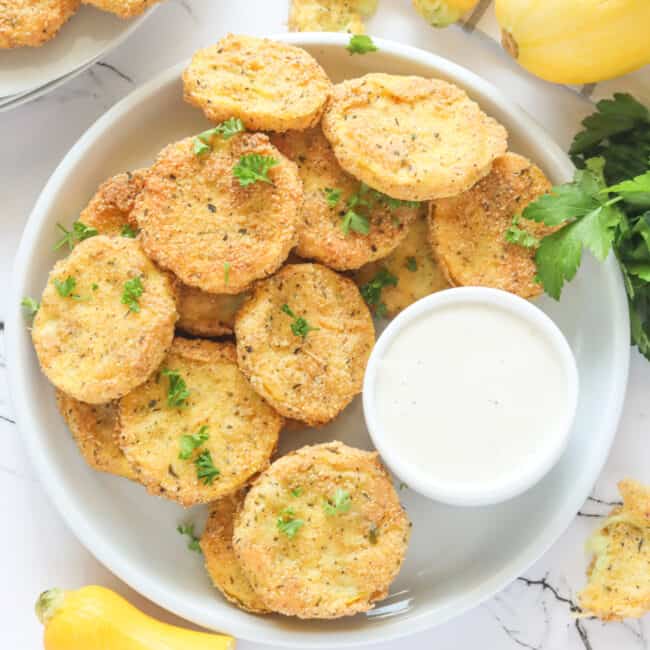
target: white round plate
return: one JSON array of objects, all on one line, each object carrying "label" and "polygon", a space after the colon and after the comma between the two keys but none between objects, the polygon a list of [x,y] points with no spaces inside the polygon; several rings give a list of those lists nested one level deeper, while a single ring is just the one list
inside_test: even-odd
[{"label": "white round plate", "polygon": [[[202,518],[202,508],[187,512],[172,503],[147,495],[140,486],[92,471],[83,462],[55,406],[53,390],[40,371],[19,302],[24,295],[39,296],[57,256],[52,250],[56,221],[74,219],[101,181],[117,172],[149,164],[163,145],[207,128],[201,112],[183,103],[180,64],[131,94],[98,120],[68,153],[45,187],[29,220],[17,254],[8,319],[8,355],[11,391],[16,415],[37,473],[68,525],[92,553],[114,573],[145,596],[177,614],[206,627],[226,631],[240,638],[286,647],[334,648],[383,641],[432,627],[475,606],[499,590],[532,565],[565,530],[588,495],[604,463],[617,428],[627,380],[629,352],[628,311],[620,274],[613,258],[600,265],[587,256],[577,277],[565,291],[560,304],[544,298],[538,302],[565,333],[577,358],[581,389],[575,424],[569,443],[559,463],[540,483],[520,497],[493,507],[465,508],[435,504],[406,488],[399,492],[414,527],[406,562],[387,599],[368,615],[331,621],[304,621],[277,616],[259,617],[241,611],[229,604],[213,589],[197,554],[189,552],[175,529],[178,522]],[[509,130],[512,149],[535,160],[557,184],[571,177],[573,169],[565,154],[537,124],[496,89],[461,67],[424,51],[377,38],[378,53],[352,57],[345,49],[345,34],[284,34],[274,38],[303,46],[317,58],[336,82],[372,71],[438,76],[456,82]],[[286,432],[282,437],[282,450],[336,438],[356,446],[369,447],[359,398],[333,424],[318,431]]]},{"label": "white round plate", "polygon": [[64,25],[56,36],[39,48],[24,47],[8,50],[0,50],[0,98],[25,94],[65,77],[66,81],[80,73],[92,63],[106,55],[125,40],[157,7],[153,7],[140,16],[129,20],[123,20],[109,13],[101,11],[91,6],[85,5]]}]

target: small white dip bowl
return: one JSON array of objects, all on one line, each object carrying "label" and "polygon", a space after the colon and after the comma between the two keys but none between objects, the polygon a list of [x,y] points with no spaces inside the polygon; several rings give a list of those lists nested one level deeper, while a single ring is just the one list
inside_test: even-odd
[{"label": "small white dip bowl", "polygon": [[453,505],[474,506],[493,504],[515,497],[534,485],[553,467],[565,449],[574,420],[578,396],[578,373],[574,356],[562,332],[546,314],[526,300],[501,290],[464,286],[433,294],[408,307],[389,324],[373,349],[364,378],[363,407],[368,429],[374,444],[389,467],[408,486],[431,499]]}]

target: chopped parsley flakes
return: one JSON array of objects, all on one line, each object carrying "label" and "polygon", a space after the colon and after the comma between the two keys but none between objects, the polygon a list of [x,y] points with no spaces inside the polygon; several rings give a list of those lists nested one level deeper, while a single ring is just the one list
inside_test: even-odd
[{"label": "chopped parsley flakes", "polygon": [[291,508],[285,508],[280,514],[276,522],[278,530],[289,538],[293,538],[299,530],[304,524],[303,520],[295,518],[295,511]]},{"label": "chopped parsley flakes", "polygon": [[283,304],[281,308],[282,312],[294,319],[291,325],[291,329],[294,335],[304,339],[310,331],[316,331],[321,328],[312,327],[304,317],[297,317],[287,304]]},{"label": "chopped parsley flakes", "polygon": [[375,315],[381,318],[386,315],[386,305],[381,299],[381,293],[383,288],[389,286],[397,287],[398,282],[398,278],[390,273],[386,268],[381,268],[374,277],[374,278],[360,288],[361,295],[369,306],[374,309]]},{"label": "chopped parsley flakes", "polygon": [[57,224],[58,229],[63,232],[63,236],[58,240],[54,247],[54,250],[58,250],[64,246],[68,246],[69,250],[72,250],[76,244],[88,238],[98,235],[98,231],[96,228],[88,226],[77,220],[72,225],[72,230],[67,230],[62,224]]},{"label": "chopped parsley flakes", "polygon": [[28,316],[32,317],[36,315],[40,307],[40,303],[34,299],[26,295],[21,301],[21,305],[25,310]]},{"label": "chopped parsley flakes", "polygon": [[143,293],[144,289],[140,277],[137,276],[125,282],[121,299],[121,303],[127,305],[131,312],[140,312],[140,306],[138,300]]},{"label": "chopped parsley flakes", "polygon": [[220,474],[220,470],[216,468],[213,462],[210,451],[204,449],[197,457],[194,461],[197,469],[197,476],[199,480],[202,480],[204,485],[210,485]]},{"label": "chopped parsley flakes", "polygon": [[255,183],[259,181],[269,184],[273,184],[271,180],[268,176],[268,171],[273,167],[279,164],[279,161],[272,157],[253,153],[243,155],[233,169],[233,175],[238,179],[241,186],[247,186]]},{"label": "chopped parsley flakes", "polygon": [[122,237],[129,238],[135,238],[137,235],[139,231],[138,230],[133,228],[130,224],[125,224],[122,228],[120,233]]},{"label": "chopped parsley flakes", "polygon": [[418,268],[417,261],[415,257],[411,256],[407,258],[406,263],[406,268],[411,272],[416,272]]},{"label": "chopped parsley flakes", "polygon": [[510,226],[506,231],[505,238],[508,243],[515,244],[528,248],[533,248],[539,245],[540,241],[539,239],[525,230],[519,227],[520,219],[520,215],[515,215]]},{"label": "chopped parsley flakes", "polygon": [[212,150],[211,144],[213,136],[220,136],[223,140],[228,140],[238,133],[243,132],[246,130],[242,121],[238,118],[231,117],[213,128],[203,132],[194,138],[193,145],[193,150],[195,155],[200,156]]},{"label": "chopped parsley flakes", "polygon": [[209,436],[207,432],[209,428],[205,425],[200,427],[198,432],[194,434],[184,435],[180,436],[180,446],[179,459],[186,460],[190,458],[195,449],[199,447],[208,440]]},{"label": "chopped parsley flakes", "polygon": [[200,539],[195,535],[193,523],[187,523],[185,524],[179,524],[177,527],[177,532],[188,537],[187,547],[188,549],[198,553],[202,553],[199,543]]},{"label": "chopped parsley flakes", "polygon": [[334,188],[326,188],[322,191],[324,191],[327,203],[330,208],[334,208],[339,202],[341,198],[342,192],[340,189]]},{"label": "chopped parsley flakes", "polygon": [[377,51],[378,49],[370,36],[361,34],[352,35],[346,49],[352,54],[364,54]]},{"label": "chopped parsley flakes", "polygon": [[187,406],[187,400],[190,394],[190,392],[181,376],[179,372],[175,370],[163,369],[161,373],[169,378],[169,386],[167,396],[167,403],[170,408],[183,408]]},{"label": "chopped parsley flakes", "polygon": [[76,289],[76,280],[73,276],[68,276],[64,281],[60,281],[54,278],[54,284],[58,293],[62,297],[70,297],[74,298],[79,299],[79,295],[71,293]]},{"label": "chopped parsley flakes", "polygon": [[332,498],[327,500],[323,503],[323,507],[327,515],[333,515],[347,513],[351,507],[351,500],[349,492],[340,488],[337,488]]}]

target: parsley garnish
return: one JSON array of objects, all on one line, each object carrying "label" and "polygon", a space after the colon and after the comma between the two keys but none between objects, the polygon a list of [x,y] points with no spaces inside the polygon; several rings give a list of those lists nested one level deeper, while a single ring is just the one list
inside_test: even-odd
[{"label": "parsley garnish", "polygon": [[231,117],[213,128],[205,131],[194,138],[194,153],[199,156],[209,152],[212,148],[211,143],[213,137],[219,135],[223,140],[228,140],[238,133],[246,131],[243,122],[238,118]]},{"label": "parsley garnish", "polygon": [[75,244],[91,237],[98,235],[98,231],[96,228],[88,226],[77,220],[72,225],[72,230],[67,230],[62,224],[57,224],[57,226],[64,234],[54,246],[54,250],[57,250],[67,245],[70,251],[74,248]]},{"label": "parsley garnish", "polygon": [[283,304],[281,308],[282,312],[294,319],[291,325],[291,329],[294,335],[304,338],[307,336],[310,331],[318,331],[320,328],[310,326],[306,319],[303,317],[297,317],[287,304]]},{"label": "parsley garnish", "polygon": [[411,256],[406,259],[406,268],[411,272],[416,272],[418,268],[417,261],[415,257]]},{"label": "parsley garnish", "polygon": [[337,488],[334,494],[333,498],[327,500],[323,503],[323,507],[327,515],[334,515],[348,512],[352,506],[349,492],[340,488]]},{"label": "parsley garnish", "polygon": [[276,522],[278,530],[284,534],[290,539],[294,537],[300,528],[304,525],[304,521],[300,519],[296,519],[294,510],[291,508],[285,508],[280,514]]},{"label": "parsley garnish", "polygon": [[351,36],[347,49],[352,54],[364,54],[377,51],[378,49],[369,35],[358,34]]},{"label": "parsley garnish", "polygon": [[140,277],[137,276],[125,282],[121,299],[121,303],[127,305],[131,312],[139,312],[140,310],[138,299],[143,293],[144,289]]},{"label": "parsley garnish", "polygon": [[210,451],[204,449],[197,457],[194,462],[196,466],[198,479],[203,481],[204,485],[210,485],[220,474],[220,470],[214,466]]},{"label": "parsley garnish", "polygon": [[224,285],[228,287],[231,265],[229,262],[224,262],[223,266],[224,268]]},{"label": "parsley garnish", "polygon": [[122,228],[120,233],[122,237],[129,238],[135,238],[140,230],[135,229],[129,224],[125,224]]},{"label": "parsley garnish", "polygon": [[293,488],[291,491],[292,496],[297,498],[298,497],[302,495],[303,490],[300,486]]},{"label": "parsley garnish", "polygon": [[199,544],[200,540],[195,534],[194,529],[194,523],[187,523],[185,524],[179,524],[177,527],[177,532],[188,537],[187,548],[192,551],[200,553],[202,552]]},{"label": "parsley garnish", "polygon": [[64,281],[60,281],[54,278],[54,284],[57,290],[58,294],[62,297],[70,297],[79,299],[78,295],[72,293],[76,287],[76,280],[73,276],[68,276]]},{"label": "parsley garnish", "polygon": [[376,316],[381,318],[386,315],[386,305],[381,299],[381,293],[383,288],[389,286],[397,287],[398,283],[398,278],[392,274],[384,267],[378,271],[376,275],[367,283],[360,288],[361,295],[369,306],[373,308]]},{"label": "parsley garnish", "polygon": [[273,167],[279,164],[274,157],[251,153],[243,155],[233,169],[233,175],[238,179],[241,186],[247,186],[256,182],[262,182],[272,184],[271,180],[268,176],[268,171]]},{"label": "parsley garnish", "polygon": [[339,202],[341,198],[342,190],[335,188],[326,188],[322,191],[324,191],[326,198],[327,203],[330,208],[334,208]]},{"label": "parsley garnish", "polygon": [[200,427],[198,432],[194,434],[184,435],[180,436],[180,446],[179,459],[186,460],[190,458],[194,450],[201,446],[201,445],[208,440],[209,436],[207,432],[209,428],[205,425]]},{"label": "parsley garnish", "polygon": [[370,228],[370,224],[367,218],[351,209],[348,209],[344,216],[341,225],[341,229],[347,236],[351,230],[363,235],[368,235]]},{"label": "parsley garnish", "polygon": [[520,219],[519,215],[515,215],[510,226],[506,231],[505,238],[508,243],[515,244],[528,248],[533,248],[539,245],[540,241],[539,239],[525,230],[519,227]]},{"label": "parsley garnish", "polygon": [[98,290],[99,286],[97,283],[92,283],[91,285],[91,289],[94,291]]},{"label": "parsley garnish", "polygon": [[169,386],[167,396],[167,403],[170,408],[183,408],[187,406],[187,400],[190,394],[190,392],[181,376],[179,372],[175,370],[163,369],[161,373],[169,378]]},{"label": "parsley garnish", "polygon": [[38,311],[40,307],[40,303],[29,296],[25,296],[21,301],[21,305],[25,310],[29,317],[34,317]]}]

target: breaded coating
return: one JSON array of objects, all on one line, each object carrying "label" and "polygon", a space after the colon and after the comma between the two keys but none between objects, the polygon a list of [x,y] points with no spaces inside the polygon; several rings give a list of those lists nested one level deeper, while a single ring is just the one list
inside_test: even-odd
[{"label": "breaded coating", "polygon": [[[435,257],[448,280],[453,286],[485,286],[501,289],[529,299],[542,293],[542,286],[536,282],[535,248],[528,248],[506,242],[505,235],[515,217],[531,202],[551,189],[551,184],[540,169],[524,157],[513,153],[507,153],[496,160],[489,175],[463,194],[434,202],[430,207],[430,237]],[[552,228],[521,218],[519,226],[534,236],[540,238],[552,232]]]},{"label": "breaded coating", "polygon": [[114,401],[106,404],[92,405],[81,402],[57,390],[56,397],[58,407],[71,432],[80,452],[89,466],[98,471],[117,475],[133,480],[138,478],[115,441],[117,422],[117,405]]},{"label": "breaded coating", "polygon": [[234,494],[220,499],[211,505],[205,529],[200,540],[200,547],[204,557],[206,569],[215,587],[221,591],[227,600],[248,612],[261,614],[270,612],[253,589],[248,579],[244,573],[233,549],[233,535],[234,517],[244,501],[245,491],[241,490]]},{"label": "breaded coating", "polygon": [[249,294],[245,293],[235,295],[223,294],[210,294],[199,289],[180,284],[179,289],[179,302],[178,306],[179,316],[177,328],[189,334],[197,336],[214,337],[218,336],[231,335],[233,331],[236,312],[246,299]]},{"label": "breaded coating", "polygon": [[489,172],[493,160],[507,150],[507,131],[487,114],[458,87],[445,81],[414,76],[399,76],[373,72],[360,78],[347,80],[335,86],[323,118],[322,127],[342,167],[347,171],[370,186],[390,196],[405,200],[428,200],[455,195],[468,189]]},{"label": "breaded coating", "polygon": [[[51,382],[65,393],[81,401],[93,404],[102,404],[121,397],[148,379],[161,363],[172,342],[177,313],[174,289],[167,275],[158,270],[146,256],[136,241],[122,237],[114,238],[100,235],[85,240],[78,244],[68,257],[57,262],[50,274],[41,299],[41,306],[34,319],[32,337],[42,370]],[[141,286],[141,293],[130,305],[124,302],[134,284]]]},{"label": "breaded coating", "polygon": [[184,100],[202,109],[208,119],[220,123],[232,117],[241,119],[250,131],[283,131],[304,129],[314,126],[319,122],[332,85],[325,72],[315,59],[303,49],[287,44],[251,36],[229,34],[214,45],[197,51],[183,74]]},{"label": "breaded coating", "polygon": [[324,424],[332,419],[361,391],[364,372],[375,338],[371,315],[356,286],[352,281],[319,264],[299,264],[286,266],[274,276],[257,284],[251,297],[238,312],[235,323],[239,366],[249,379],[254,389],[261,395],[282,415],[313,425]]},{"label": "breaded coating", "polygon": [[[176,338],[159,372],[143,385],[121,399],[119,405],[120,430],[118,443],[150,493],[160,495],[186,506],[213,501],[238,490],[259,472],[265,469],[276,446],[283,419],[256,394],[238,368],[234,344]],[[185,458],[180,458],[184,436],[196,436],[207,435]],[[177,373],[189,393],[180,404],[168,396],[180,396],[177,381],[165,371]],[[212,476],[200,475],[205,465],[214,467]]]},{"label": "breaded coating", "polygon": [[83,0],[84,4],[92,5],[100,9],[114,14],[123,19],[131,18],[141,14],[154,4],[160,2],[160,0]]},{"label": "breaded coating", "polygon": [[406,239],[384,260],[366,265],[355,274],[355,281],[361,287],[372,281],[383,268],[398,280],[396,286],[388,285],[381,289],[381,301],[385,307],[385,314],[388,318],[394,316],[416,301],[435,292],[449,288],[449,285],[443,273],[433,258],[428,237],[428,222],[425,215],[421,215],[409,229]]},{"label": "breaded coating", "polygon": [[67,21],[77,10],[80,4],[80,0],[0,0],[0,49],[11,49],[25,46],[38,47],[53,38]]},{"label": "breaded coating", "polygon": [[[304,189],[304,200],[301,212],[301,224],[298,230],[298,242],[295,252],[303,258],[315,260],[337,270],[357,269],[364,264],[385,257],[405,238],[408,225],[415,220],[418,210],[417,204],[400,205],[395,201],[386,202],[386,197],[368,189],[342,169],[321,129],[317,128],[303,131],[294,131],[272,136],[272,141],[282,153],[297,164]],[[349,208],[368,219],[369,231],[365,234],[349,230],[346,234],[342,227]]]},{"label": "breaded coating", "polygon": [[622,507],[615,507],[603,524],[588,541],[587,548],[595,554],[588,570],[589,583],[578,595],[579,604],[585,614],[595,616],[605,621],[615,621],[627,618],[639,618],[650,612],[650,488],[628,478],[618,484],[624,502]]},{"label": "breaded coating", "polygon": [[[194,138],[188,138],[167,146],[159,155],[147,175],[144,188],[138,197],[132,214],[141,230],[139,237],[146,252],[159,265],[173,272],[184,284],[217,294],[239,294],[255,280],[270,275],[283,263],[296,242],[300,206],[302,202],[302,186],[296,166],[271,145],[266,135],[245,133],[226,140],[215,138],[210,151],[202,155],[194,153]],[[278,162],[267,171],[271,183],[255,182],[243,187],[232,171],[242,157],[249,154],[270,157]]]},{"label": "breaded coating", "polygon": [[387,596],[389,587],[399,571],[407,548],[410,526],[391,481],[377,454],[348,447],[339,441],[302,448],[277,460],[253,485],[235,522],[233,545],[244,571],[257,593],[271,610],[303,618],[334,618],[351,615],[371,609],[375,602]]},{"label": "breaded coating", "polygon": [[115,236],[121,235],[125,226],[129,226],[133,229],[138,226],[130,216],[133,209],[136,197],[144,186],[144,177],[146,170],[142,169],[131,172],[126,172],[115,175],[100,185],[97,191],[80,215],[79,220],[86,225],[96,228],[100,234]]},{"label": "breaded coating", "polygon": [[363,19],[371,16],[376,10],[378,0],[291,0],[289,15],[289,31],[298,32],[318,31],[327,32],[345,32],[353,34],[365,34],[365,27]]}]

